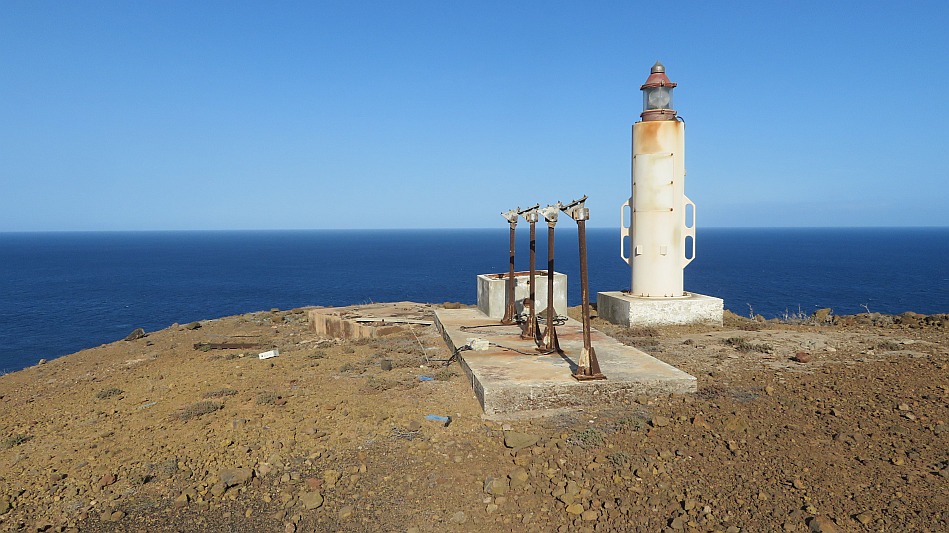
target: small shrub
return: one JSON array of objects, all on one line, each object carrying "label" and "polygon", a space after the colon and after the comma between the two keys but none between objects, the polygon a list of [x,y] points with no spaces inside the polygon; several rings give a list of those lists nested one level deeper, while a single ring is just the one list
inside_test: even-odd
[{"label": "small shrub", "polygon": [[897,342],[890,340],[889,340],[878,343],[876,348],[885,351],[897,351],[902,350],[902,346]]},{"label": "small shrub", "polygon": [[443,367],[436,370],[432,373],[432,377],[437,381],[448,381],[459,374],[451,368]]},{"label": "small shrub", "polygon": [[30,435],[20,434],[15,434],[7,437],[0,442],[0,449],[9,449],[24,443],[34,438]]},{"label": "small shrub", "polygon": [[184,421],[200,417],[206,414],[214,412],[223,408],[222,404],[210,401],[201,401],[182,408],[177,415],[177,418]]},{"label": "small shrub", "polygon": [[723,343],[734,348],[738,351],[744,353],[756,352],[765,353],[771,353],[774,349],[769,344],[761,343],[753,343],[748,341],[743,337],[732,337],[723,340]]},{"label": "small shrub", "polygon": [[267,392],[262,392],[257,395],[256,402],[257,405],[265,405],[274,404],[277,400],[281,398],[278,394],[272,391],[265,391]]},{"label": "small shrub", "polygon": [[632,416],[620,419],[614,423],[614,431],[623,431],[621,430],[636,431],[645,427],[647,420],[644,415],[637,413],[637,416]]},{"label": "small shrub", "polygon": [[219,398],[236,395],[238,391],[234,389],[227,388],[217,390],[208,392],[203,395],[204,398]]},{"label": "small shrub", "polygon": [[344,364],[337,370],[341,373],[356,373],[358,370],[358,366],[353,363],[349,362]]},{"label": "small shrub", "polygon": [[566,440],[568,444],[580,447],[586,449],[602,446],[604,443],[603,435],[597,430],[592,428],[588,428],[575,433]]},{"label": "small shrub", "polygon": [[607,456],[607,460],[615,467],[621,467],[629,464],[630,460],[630,456],[624,452],[616,452],[618,453],[611,454]]},{"label": "small shrub", "polygon": [[96,395],[96,399],[103,400],[111,397],[120,395],[124,393],[124,391],[120,389],[112,387],[98,392]]},{"label": "small shrub", "polygon": [[308,355],[307,358],[312,359],[322,359],[326,357],[326,354],[324,350],[316,350],[316,351]]}]

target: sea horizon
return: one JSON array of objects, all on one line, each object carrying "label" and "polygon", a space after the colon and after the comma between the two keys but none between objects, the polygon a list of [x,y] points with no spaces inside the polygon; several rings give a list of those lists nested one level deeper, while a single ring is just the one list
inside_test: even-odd
[{"label": "sea horizon", "polygon": [[[507,229],[506,225],[500,224],[496,226],[474,227],[394,227],[372,228],[246,228],[242,229],[220,228],[204,229],[198,228],[180,229],[79,229],[21,230],[0,230],[0,235],[19,234],[39,234],[62,233],[72,234],[95,233],[168,233],[177,232],[186,233],[209,232],[296,232],[319,231],[462,231]],[[796,230],[863,230],[886,229],[949,229],[949,225],[912,225],[884,226],[704,226],[697,228],[697,231],[710,230]],[[617,225],[602,226],[586,225],[587,230],[620,229]],[[527,226],[527,222],[519,221],[518,227]]]},{"label": "sea horizon", "polygon": [[[0,369],[9,371],[126,337],[135,327],[153,331],[171,325],[263,310],[407,300],[429,303],[476,303],[476,275],[508,271],[508,227],[491,228],[256,230],[163,230],[0,232]],[[684,270],[686,291],[724,298],[726,309],[743,316],[759,313],[767,318],[806,315],[830,307],[836,315],[867,312],[941,314],[949,311],[949,227],[932,227],[858,227],[698,228],[695,261]],[[599,292],[629,289],[631,270],[620,258],[617,227],[588,228],[591,300]],[[579,305],[577,225],[563,220],[556,228],[555,270],[568,275],[568,304]],[[517,225],[516,269],[528,269],[527,223]],[[546,267],[546,234],[538,231],[537,267]]]}]

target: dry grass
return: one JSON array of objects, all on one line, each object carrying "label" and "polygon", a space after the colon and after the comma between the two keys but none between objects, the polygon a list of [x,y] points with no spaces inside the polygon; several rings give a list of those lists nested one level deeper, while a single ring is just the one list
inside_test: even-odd
[{"label": "dry grass", "polygon": [[236,395],[238,391],[234,389],[228,388],[221,389],[208,392],[203,395],[204,398],[219,398]]},{"label": "dry grass", "polygon": [[202,401],[187,406],[181,409],[176,416],[179,420],[186,421],[194,418],[198,418],[206,414],[214,412],[223,408],[223,405],[219,403],[210,401]]},{"label": "dry grass", "polygon": [[98,392],[96,395],[96,399],[103,400],[112,397],[120,395],[124,393],[124,391],[120,389],[112,387],[113,388],[108,388]]},{"label": "dry grass", "polygon": [[764,343],[753,343],[742,337],[730,337],[722,341],[725,345],[733,347],[738,351],[744,353],[758,352],[763,353],[769,353],[773,352],[773,348],[771,345]]},{"label": "dry grass", "polygon": [[9,449],[24,443],[34,438],[30,435],[20,434],[15,434],[7,437],[0,442],[0,449]]}]

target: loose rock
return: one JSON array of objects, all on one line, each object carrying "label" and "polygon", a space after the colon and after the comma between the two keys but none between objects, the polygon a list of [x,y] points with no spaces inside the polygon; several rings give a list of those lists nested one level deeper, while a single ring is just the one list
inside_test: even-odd
[{"label": "loose rock", "polygon": [[532,446],[538,442],[539,436],[535,435],[513,431],[504,431],[504,442],[506,447],[511,448],[518,449]]},{"label": "loose rock", "polygon": [[823,515],[819,515],[812,518],[808,521],[808,525],[812,533],[837,533],[840,531],[835,522],[828,517]]},{"label": "loose rock", "polygon": [[299,500],[304,509],[309,510],[320,508],[324,504],[324,499],[321,493],[317,492],[310,492],[309,491],[300,493]]}]

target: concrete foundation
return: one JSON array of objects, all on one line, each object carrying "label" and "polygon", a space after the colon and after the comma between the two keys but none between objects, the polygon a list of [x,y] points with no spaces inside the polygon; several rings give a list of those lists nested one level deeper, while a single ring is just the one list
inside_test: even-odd
[{"label": "concrete foundation", "polygon": [[615,324],[625,326],[651,326],[697,324],[723,325],[723,299],[687,292],[687,296],[672,298],[658,298],[636,297],[623,292],[612,291],[597,293],[597,312],[599,316]]},{"label": "concrete foundation", "polygon": [[[501,274],[482,274],[477,276],[477,295],[478,309],[486,316],[500,320],[504,315],[507,302],[507,283],[508,273]],[[566,294],[567,278],[565,274],[554,272],[554,308],[558,315],[566,316],[567,308],[567,298]],[[523,300],[530,295],[529,272],[515,272],[515,309],[519,313],[524,311]],[[536,287],[535,294],[536,303],[535,312],[540,313],[546,310],[547,304],[547,270],[536,271],[535,278]]]},{"label": "concrete foundation", "polygon": [[[576,370],[582,347],[582,324],[571,319],[557,329],[559,342],[564,354],[539,355],[533,341],[520,339],[520,327],[516,325],[505,326],[475,309],[435,309],[435,324],[451,350],[458,352],[458,357],[488,418],[510,418],[543,414],[549,410],[597,405],[621,404],[625,401],[634,401],[637,396],[696,392],[696,378],[596,330],[592,330],[592,343],[602,372],[608,379],[595,381],[577,381],[571,376]],[[460,350],[473,339],[487,341],[487,350]]]},{"label": "concrete foundation", "polygon": [[404,331],[403,325],[412,324],[431,325],[432,321],[424,319],[424,311],[419,309],[419,304],[408,302],[376,303],[359,306],[352,306],[336,308],[318,308],[308,311],[308,321],[313,330],[320,336],[341,339],[353,339],[376,338]]}]

